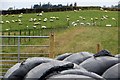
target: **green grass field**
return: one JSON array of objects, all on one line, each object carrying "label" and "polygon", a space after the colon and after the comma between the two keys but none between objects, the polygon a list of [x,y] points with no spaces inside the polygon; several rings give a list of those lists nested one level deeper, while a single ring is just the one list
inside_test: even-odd
[{"label": "green grass field", "polygon": [[[62,30],[58,32],[55,33],[56,46],[60,46],[55,48],[57,49],[56,50],[57,54],[59,54],[67,52],[74,52],[87,51],[91,52],[96,53],[96,44],[98,44],[98,42],[101,46],[101,49],[107,49],[113,53],[113,54],[117,54],[118,52],[118,29],[117,25],[118,19],[118,12],[116,11],[108,11],[107,13],[103,11],[95,10],[81,10],[83,11],[73,12],[75,11],[57,12],[51,12],[43,13],[43,16],[37,16],[37,13],[25,14],[24,13],[22,18],[18,18],[18,15],[15,15],[13,18],[12,15],[4,16],[2,18],[3,21],[9,20],[11,22],[2,24],[2,29],[3,31],[7,29],[15,30],[26,29],[27,27],[25,26],[30,26],[28,27],[29,29],[33,29],[33,27],[35,22],[39,22],[42,24],[40,25],[35,25],[37,26],[36,28],[38,29],[42,27],[40,26],[47,26],[47,28],[53,27],[57,28],[58,27],[67,27],[68,25],[68,23],[66,19],[68,15],[70,20],[69,22],[70,26],[71,27],[66,30]],[[91,18],[97,18],[99,19],[94,22],[96,22],[96,26],[87,26],[89,25],[84,26],[77,23],[78,25],[75,27],[70,23],[75,22],[79,19],[79,23],[83,22],[84,23],[92,23]],[[49,42],[47,41],[35,39],[29,42],[24,42],[24,40],[23,39],[23,44],[45,44]],[[39,52],[47,49],[31,48],[23,48],[22,47],[21,52]],[[17,48],[6,48],[5,47],[4,52],[17,52]],[[12,23],[11,20],[17,20],[20,19],[23,24],[21,25],[18,24],[18,22]],[[59,20],[55,20],[54,18],[54,22],[50,22],[50,17],[59,17]],[[29,22],[30,17],[31,18],[36,18],[37,20],[37,21],[33,22]],[[102,16],[106,16],[106,15],[108,16],[107,19],[101,20]],[[49,20],[47,22],[43,22],[43,19],[46,18]],[[106,27],[106,24],[111,24],[112,26],[110,27]],[[84,20],[79,18],[80,16],[84,18],[86,19]],[[41,21],[38,21],[38,20],[40,17]],[[113,18],[117,19],[115,20],[111,19]]]},{"label": "green grass field", "polygon": [[[107,25],[105,24],[110,24],[114,27],[115,26],[117,26],[118,16],[118,12],[116,11],[108,11],[107,13],[103,11],[95,10],[81,10],[83,11],[74,12],[74,11],[58,12],[49,12],[43,13],[43,16],[37,16],[37,13],[25,14],[21,14],[24,15],[20,18],[17,17],[20,15],[15,15],[13,18],[12,15],[8,15],[6,18],[6,16],[2,16],[2,20],[4,21],[4,24],[2,24],[2,29],[3,31],[7,29],[14,30],[27,29],[26,25],[27,26],[28,26],[29,29],[33,29],[34,23],[36,22],[40,22],[41,25],[36,25],[37,27],[36,26],[37,30],[39,28],[41,28],[41,26],[47,26],[47,28],[52,27],[64,27],[68,26],[68,23],[66,19],[68,15],[70,20],[69,24],[72,26],[71,24],[74,20],[74,22],[78,20],[81,22],[87,23],[87,22],[91,23],[94,21],[91,21],[91,18],[97,18],[99,19],[95,21],[98,27],[99,26],[105,27]],[[54,20],[54,22],[50,22],[50,17],[59,17],[59,20],[52,19]],[[14,23],[13,24],[12,20],[16,21],[14,20],[18,20],[20,19],[22,23],[22,25],[19,25],[19,21]],[[29,19],[31,18],[35,19],[34,18],[38,19],[34,22],[29,22]],[[100,19],[104,16],[107,16],[107,19],[103,20]],[[44,18],[47,18],[48,19],[47,22],[43,22]],[[86,19],[84,20],[78,17],[80,17],[80,16],[84,18]],[[111,19],[113,18],[117,19],[115,21]],[[6,21],[10,21],[10,23],[6,23]],[[38,20],[41,19],[41,21]]]}]

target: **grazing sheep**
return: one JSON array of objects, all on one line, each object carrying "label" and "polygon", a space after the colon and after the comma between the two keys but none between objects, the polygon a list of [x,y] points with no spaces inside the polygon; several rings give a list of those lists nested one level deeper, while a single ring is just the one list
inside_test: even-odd
[{"label": "grazing sheep", "polygon": [[84,21],[86,18],[83,18]]},{"label": "grazing sheep", "polygon": [[80,12],[82,9],[79,9]]},{"label": "grazing sheep", "polygon": [[16,21],[12,20],[13,23],[16,23],[14,22]]},{"label": "grazing sheep", "polygon": [[12,15],[13,18],[15,15]]},{"label": "grazing sheep", "polygon": [[39,16],[38,12],[37,15],[38,16]]},{"label": "grazing sheep", "polygon": [[10,23],[11,22],[7,20],[6,23]]},{"label": "grazing sheep", "polygon": [[4,15],[7,17],[8,17],[8,14]]},{"label": "grazing sheep", "polygon": [[81,21],[79,20],[75,21],[77,22]]},{"label": "grazing sheep", "polygon": [[106,13],[109,11],[105,10],[105,14]]},{"label": "grazing sheep", "polygon": [[72,22],[72,25],[76,23],[74,22]]},{"label": "grazing sheep", "polygon": [[23,14],[22,12],[21,15]]},{"label": "grazing sheep", "polygon": [[42,29],[48,28],[45,26],[41,26]]},{"label": "grazing sheep", "polygon": [[35,17],[33,20],[34,22],[38,20],[36,19]]},{"label": "grazing sheep", "polygon": [[111,27],[113,25],[109,24],[106,24],[106,27]]},{"label": "grazing sheep", "polygon": [[117,20],[114,18],[112,18],[112,20]]},{"label": "grazing sheep", "polygon": [[7,31],[11,29],[5,29]]},{"label": "grazing sheep", "polygon": [[39,16],[42,16],[44,14],[40,13]]},{"label": "grazing sheep", "polygon": [[30,26],[25,26],[28,28]]},{"label": "grazing sheep", "polygon": [[22,22],[19,22],[19,25],[22,25]]},{"label": "grazing sheep", "polygon": [[49,19],[46,18],[45,17],[43,21],[45,22]]},{"label": "grazing sheep", "polygon": [[33,18],[31,18],[30,17],[29,22],[32,22],[33,20]]},{"label": "grazing sheep", "polygon": [[74,10],[74,12],[79,12],[76,10]]},{"label": "grazing sheep", "polygon": [[41,13],[44,13],[44,11],[41,11]]},{"label": "grazing sheep", "polygon": [[105,9],[101,8],[99,9],[102,11]]},{"label": "grazing sheep", "polygon": [[33,26],[34,30],[36,27],[37,26]]},{"label": "grazing sheep", "polygon": [[18,18],[22,18],[22,15],[19,15]]},{"label": "grazing sheep", "polygon": [[34,25],[39,25],[41,23],[39,22],[35,22]]},{"label": "grazing sheep", "polygon": [[87,25],[91,25],[88,21],[86,24]]},{"label": "grazing sheep", "polygon": [[50,19],[50,22],[53,22],[53,19]]},{"label": "grazing sheep", "polygon": [[40,17],[38,20],[39,21],[41,21]]},{"label": "grazing sheep", "polygon": [[81,22],[80,25],[85,25],[85,23]]},{"label": "grazing sheep", "polygon": [[80,16],[78,17],[81,19],[84,17]]},{"label": "grazing sheep", "polygon": [[59,17],[56,17],[56,20],[59,20]]},{"label": "grazing sheep", "polygon": [[98,20],[97,16],[96,18],[95,16],[95,20]]},{"label": "grazing sheep", "polygon": [[69,18],[68,14],[67,17],[68,18]]},{"label": "grazing sheep", "polygon": [[67,18],[65,19],[68,21],[71,19]]},{"label": "grazing sheep", "polygon": [[77,23],[76,23],[74,24],[73,25],[73,26],[77,26]]},{"label": "grazing sheep", "polygon": [[4,21],[0,21],[1,24],[4,24]]},{"label": "grazing sheep", "polygon": [[93,18],[91,18],[91,21],[93,21]]},{"label": "grazing sheep", "polygon": [[19,22],[22,22],[20,21],[22,20],[18,19]]}]

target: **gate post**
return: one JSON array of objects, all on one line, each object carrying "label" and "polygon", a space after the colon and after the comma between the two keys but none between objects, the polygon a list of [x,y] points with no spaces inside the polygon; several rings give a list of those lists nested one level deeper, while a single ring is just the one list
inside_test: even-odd
[{"label": "gate post", "polygon": [[49,50],[50,48],[49,52],[50,50],[49,56],[50,58],[54,58],[55,56],[55,44],[54,33],[51,33],[50,36],[50,45]]}]

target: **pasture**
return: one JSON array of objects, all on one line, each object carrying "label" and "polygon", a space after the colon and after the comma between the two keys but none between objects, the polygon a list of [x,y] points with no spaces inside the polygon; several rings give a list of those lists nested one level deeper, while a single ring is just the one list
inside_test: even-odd
[{"label": "pasture", "polygon": [[[0,21],[2,25],[2,31],[7,31],[4,33],[9,32],[16,33],[16,35],[19,35],[19,30],[21,30],[26,31],[25,34],[21,34],[24,35],[29,35],[28,32],[27,33],[28,30],[32,30],[31,34],[33,35],[34,32],[32,31],[36,31],[34,35],[38,35],[39,33],[39,30],[44,29],[44,31],[39,34],[41,34],[49,32],[45,35],[49,35],[49,33],[52,30],[48,31],[47,30],[47,29],[56,28],[54,29],[67,27],[67,31],[66,29],[64,30],[62,29],[58,31],[57,30],[55,34],[56,38],[56,46],[59,46],[59,48],[56,47],[56,52],[59,54],[67,52],[68,52],[89,51],[95,53],[96,51],[96,44],[100,43],[102,47],[102,49],[106,49],[110,50],[113,54],[117,54],[118,47],[117,42],[118,44],[118,27],[117,29],[118,21],[118,12],[116,11],[95,10],[94,10],[82,10],[78,11],[74,11],[56,12],[43,12],[39,13],[23,14],[23,13],[15,15],[14,14],[8,15],[1,15],[2,17],[2,21]],[[33,39],[35,40],[27,41],[22,40],[22,44],[41,44],[49,42],[45,40],[43,40]],[[39,52],[44,50],[42,50],[37,48],[23,48],[22,47],[21,52],[33,52],[35,51]],[[6,48],[2,50],[5,52],[17,52],[16,48],[9,48],[11,49]],[[83,30],[85,31],[80,31]]]},{"label": "pasture", "polygon": [[[74,23],[74,22],[78,24],[76,25],[87,26],[93,26],[93,25],[97,26],[104,27],[108,25],[108,26],[115,27],[117,26],[118,16],[118,12],[116,11],[106,11],[108,12],[97,10],[84,10],[80,11],[74,11],[58,12],[53,12],[39,13],[23,14],[22,13],[17,15],[14,15],[14,14],[2,16],[2,21],[0,21],[2,25],[2,29],[3,31],[8,30],[17,30],[32,29],[49,28],[64,27],[71,26],[75,26]],[[42,26],[46,26],[47,27],[42,27]]]}]

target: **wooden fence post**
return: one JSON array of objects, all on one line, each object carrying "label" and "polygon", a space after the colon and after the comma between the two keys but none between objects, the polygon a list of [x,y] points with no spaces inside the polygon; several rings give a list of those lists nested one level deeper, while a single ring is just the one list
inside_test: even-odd
[{"label": "wooden fence post", "polygon": [[51,33],[50,36],[50,51],[49,56],[50,58],[54,58],[55,56],[55,43],[54,39],[55,41],[54,37],[54,33]]},{"label": "wooden fence post", "polygon": [[98,53],[100,50],[100,43],[99,45],[98,43],[96,49]]}]

